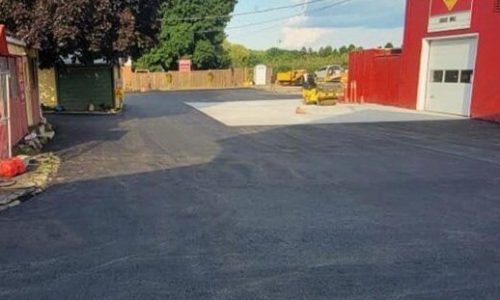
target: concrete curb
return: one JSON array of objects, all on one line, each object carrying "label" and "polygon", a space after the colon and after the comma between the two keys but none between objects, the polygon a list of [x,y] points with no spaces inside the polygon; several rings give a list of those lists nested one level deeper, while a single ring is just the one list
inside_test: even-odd
[{"label": "concrete curb", "polygon": [[267,85],[265,86],[253,86],[250,88],[257,90],[265,91],[274,93],[278,94],[282,94],[302,96],[302,87],[300,86],[289,86],[271,85]]},{"label": "concrete curb", "polygon": [[213,88],[208,87],[196,88],[175,89],[161,90],[155,90],[133,91],[126,91],[126,95],[130,95],[133,96],[151,93],[167,93],[171,92],[175,93],[180,92],[194,92],[192,91],[198,92],[209,91],[228,90],[249,89],[253,88],[251,87],[253,86],[235,86],[235,87]]},{"label": "concrete curb", "polygon": [[124,109],[120,109],[120,110],[112,112],[74,112],[68,111],[60,112],[48,111],[44,111],[44,114],[47,115],[79,115],[98,116],[105,116],[120,115],[123,110]]}]

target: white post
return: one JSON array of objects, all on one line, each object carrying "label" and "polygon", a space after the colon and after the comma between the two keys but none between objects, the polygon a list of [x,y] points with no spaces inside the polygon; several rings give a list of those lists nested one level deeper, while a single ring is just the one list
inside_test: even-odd
[{"label": "white post", "polygon": [[11,158],[12,156],[12,134],[11,121],[10,100],[10,79],[11,79],[10,75],[6,75],[6,95],[7,115],[7,120],[8,142],[8,157]]}]

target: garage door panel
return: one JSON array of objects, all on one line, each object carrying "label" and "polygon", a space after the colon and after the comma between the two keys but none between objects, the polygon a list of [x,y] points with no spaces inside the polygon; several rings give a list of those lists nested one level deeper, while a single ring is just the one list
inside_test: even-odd
[{"label": "garage door panel", "polygon": [[426,110],[445,113],[468,116],[469,114],[472,91],[472,81],[476,55],[477,41],[474,37],[466,39],[455,39],[434,41],[430,43],[429,63],[428,70],[429,68],[426,99]]},{"label": "garage door panel", "polygon": [[462,69],[473,68],[476,48],[476,39],[469,39],[465,40],[435,41],[431,43],[430,60],[430,67],[438,69],[450,69],[457,68]]}]

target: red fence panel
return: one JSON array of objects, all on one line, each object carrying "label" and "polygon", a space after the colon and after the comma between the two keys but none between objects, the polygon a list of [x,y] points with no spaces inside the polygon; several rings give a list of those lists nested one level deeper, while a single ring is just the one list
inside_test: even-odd
[{"label": "red fence panel", "polygon": [[373,70],[374,74],[373,81],[373,87],[372,94],[368,101],[380,104],[398,106],[400,74],[401,66],[401,55],[385,55],[383,56],[378,56],[374,58]]},{"label": "red fence panel", "polygon": [[386,49],[373,49],[369,50],[351,52],[349,59],[349,76],[347,90],[347,101],[361,103],[366,102],[387,105],[398,105],[399,91],[399,84],[401,76],[401,54],[391,54],[391,51]]}]

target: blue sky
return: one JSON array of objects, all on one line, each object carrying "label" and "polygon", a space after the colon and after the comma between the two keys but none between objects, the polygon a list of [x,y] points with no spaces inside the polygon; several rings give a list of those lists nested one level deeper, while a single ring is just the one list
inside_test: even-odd
[{"label": "blue sky", "polygon": [[[234,17],[226,30],[230,42],[242,44],[253,49],[265,49],[276,46],[291,49],[298,49],[304,46],[317,49],[322,46],[330,45],[336,47],[352,43],[366,48],[380,46],[390,41],[396,45],[401,45],[404,18],[405,0],[239,0],[235,10],[235,14],[245,12],[263,10],[268,8],[299,4],[298,7],[265,13]],[[260,22],[264,24],[242,28],[232,28]],[[270,23],[266,21],[280,19]],[[319,1],[314,3],[307,3],[311,1]]]}]

